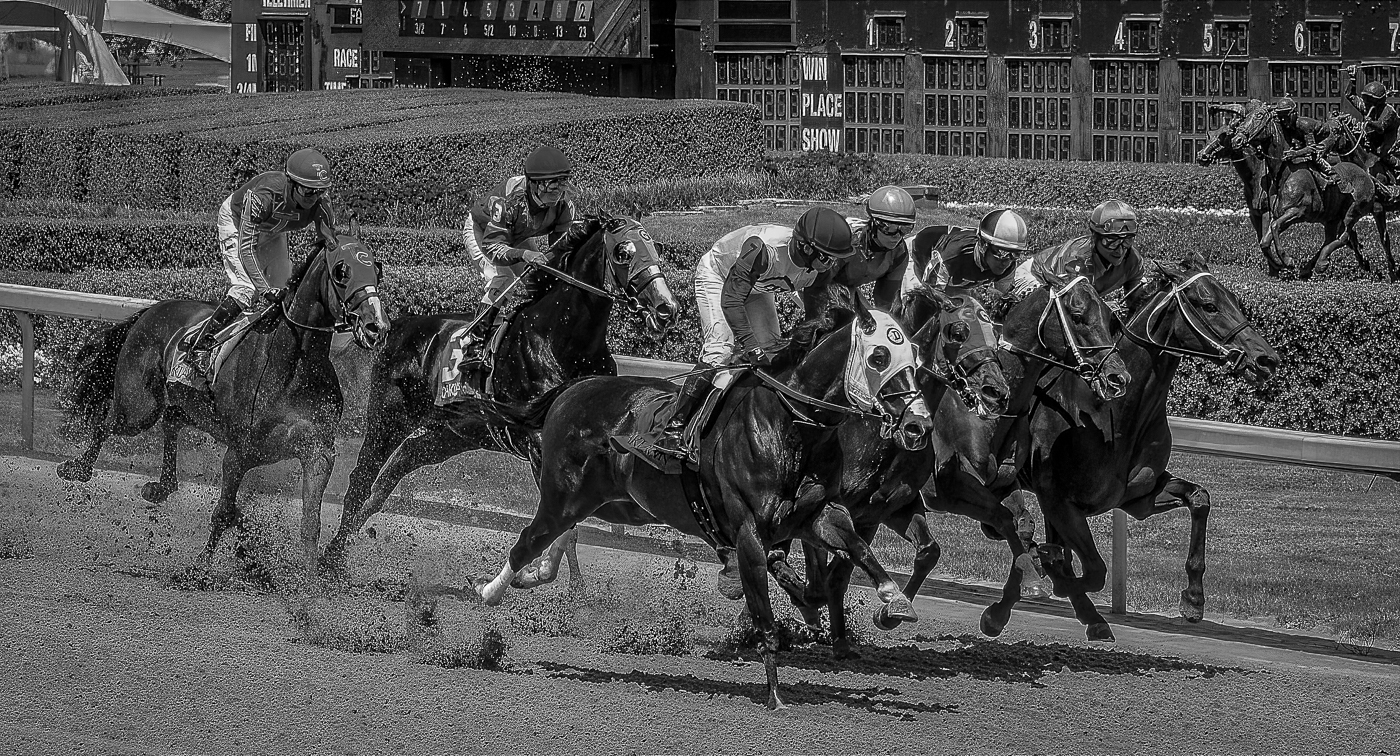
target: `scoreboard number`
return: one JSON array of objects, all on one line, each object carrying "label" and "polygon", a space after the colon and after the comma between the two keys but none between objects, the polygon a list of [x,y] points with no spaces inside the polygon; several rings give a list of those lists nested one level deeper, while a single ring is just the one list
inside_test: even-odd
[{"label": "scoreboard number", "polygon": [[1391,21],[1389,24],[1390,34],[1390,52],[1395,53],[1400,52],[1400,21]]},{"label": "scoreboard number", "polygon": [[1215,26],[1213,22],[1205,22],[1203,25],[1203,31],[1202,48],[1205,53],[1212,53],[1215,47]]},{"label": "scoreboard number", "polygon": [[945,23],[945,47],[951,49],[955,48],[956,38],[956,25],[954,19],[948,19]]},{"label": "scoreboard number", "polygon": [[1038,20],[1034,18],[1029,21],[1029,35],[1028,39],[1030,49],[1035,50],[1040,48],[1040,26]]},{"label": "scoreboard number", "polygon": [[1117,26],[1114,41],[1114,47],[1118,50],[1123,50],[1126,46],[1125,21],[1120,19]]},{"label": "scoreboard number", "polygon": [[1303,22],[1299,22],[1295,25],[1294,36],[1294,41],[1295,51],[1299,53],[1305,52],[1307,45],[1307,40],[1305,27]]}]

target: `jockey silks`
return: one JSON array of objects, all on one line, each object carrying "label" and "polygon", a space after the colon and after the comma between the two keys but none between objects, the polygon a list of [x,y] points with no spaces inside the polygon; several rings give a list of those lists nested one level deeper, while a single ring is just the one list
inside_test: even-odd
[{"label": "jockey silks", "polygon": [[872,303],[878,309],[888,311],[899,294],[909,257],[906,243],[902,239],[892,250],[879,248],[870,237],[874,232],[868,219],[849,218],[848,223],[852,230],[856,254],[839,262],[832,272],[832,282],[847,286],[854,290],[858,286],[873,282]]},{"label": "jockey silks", "polygon": [[285,286],[290,269],[285,234],[314,224],[319,239],[331,250],[338,245],[333,215],[327,196],[322,194],[310,208],[301,208],[292,196],[292,184],[283,172],[273,171],[260,174],[239,187],[220,207],[219,237],[226,270],[231,282],[229,295],[248,305],[252,302],[253,292]]},{"label": "jockey silks", "polygon": [[[759,224],[743,227],[722,237],[700,261],[700,266],[707,266],[724,281],[719,304],[733,337],[742,352],[757,346],[770,347],[776,334],[756,334],[747,308],[754,295],[770,295],[803,290],[817,281],[821,273],[798,263],[793,259],[790,247],[792,232],[790,227],[773,224]],[[768,303],[774,311],[772,321],[776,324],[776,304]]]},{"label": "jockey silks", "polygon": [[1010,265],[1002,274],[996,274],[980,265],[974,257],[979,235],[976,228],[945,226],[929,226],[921,231],[914,238],[912,254],[918,279],[936,289],[969,289],[988,283],[1003,293],[1010,291],[1016,265]]},{"label": "jockey silks", "polygon": [[575,216],[575,209],[571,200],[565,197],[550,206],[538,206],[529,195],[528,184],[525,176],[514,176],[502,182],[473,205],[468,224],[482,251],[489,261],[497,265],[514,265],[522,260],[522,243],[531,238],[548,234],[552,241],[567,231]]},{"label": "jockey silks", "polygon": [[1110,265],[1095,251],[1093,235],[1083,235],[1036,253],[1031,262],[1031,273],[1042,283],[1049,274],[1068,279],[1080,276],[1086,276],[1100,295],[1105,295],[1120,288],[1129,289],[1142,280],[1144,268],[1141,256],[1131,246],[1118,264]]}]

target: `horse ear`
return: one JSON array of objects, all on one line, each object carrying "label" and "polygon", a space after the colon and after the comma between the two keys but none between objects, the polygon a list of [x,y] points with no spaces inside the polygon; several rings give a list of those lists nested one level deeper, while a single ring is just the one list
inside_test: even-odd
[{"label": "horse ear", "polygon": [[1042,272],[1042,277],[1044,282],[1057,289],[1063,287],[1067,282],[1066,278],[1054,271],[1047,270]]},{"label": "horse ear", "polygon": [[1208,270],[1208,266],[1204,257],[1196,250],[1192,249],[1186,253],[1180,263],[1181,268],[1186,271],[1195,272],[1203,272]]},{"label": "horse ear", "polygon": [[349,211],[348,215],[350,222],[350,234],[358,238],[360,235],[360,228],[358,222],[358,217],[356,211],[352,209]]},{"label": "horse ear", "polygon": [[1152,263],[1162,277],[1164,281],[1175,284],[1184,278],[1179,272],[1173,271],[1161,265],[1159,261],[1153,260]]}]

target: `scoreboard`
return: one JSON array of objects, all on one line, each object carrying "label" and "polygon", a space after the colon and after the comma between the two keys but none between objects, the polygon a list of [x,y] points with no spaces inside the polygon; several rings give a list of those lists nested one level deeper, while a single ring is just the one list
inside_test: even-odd
[{"label": "scoreboard", "polygon": [[569,41],[576,42],[594,40],[594,0],[399,0],[399,36],[404,37],[436,37],[484,39]]}]

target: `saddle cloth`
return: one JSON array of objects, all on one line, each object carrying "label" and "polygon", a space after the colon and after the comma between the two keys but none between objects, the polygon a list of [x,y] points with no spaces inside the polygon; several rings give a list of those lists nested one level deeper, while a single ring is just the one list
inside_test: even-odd
[{"label": "saddle cloth", "polygon": [[[672,414],[671,409],[677,401],[679,394],[664,393],[656,396],[636,409],[631,433],[627,435],[616,435],[609,438],[611,449],[620,454],[631,454],[666,474],[681,474],[683,461],[671,453],[656,448],[656,442]],[[698,410],[694,412],[682,433],[682,441],[685,448],[692,450],[685,462],[692,470],[699,468],[696,455],[703,433],[707,430],[728,388],[743,371],[720,372]]]},{"label": "saddle cloth", "polygon": [[449,333],[442,349],[438,351],[433,373],[436,382],[435,406],[444,406],[468,397],[484,397],[489,389],[490,375],[494,367],[494,356],[506,330],[506,326],[515,315],[502,319],[483,349],[479,347],[473,348],[469,343],[470,324],[464,325]]},{"label": "saddle cloth", "polygon": [[[196,335],[209,318],[205,317],[177,332],[168,344],[166,350],[167,382],[198,388],[204,379],[196,375],[184,356],[192,349]],[[217,344],[208,379],[208,386],[212,387],[223,363],[252,327],[271,308],[265,308],[255,312],[245,312],[215,335]]]}]

